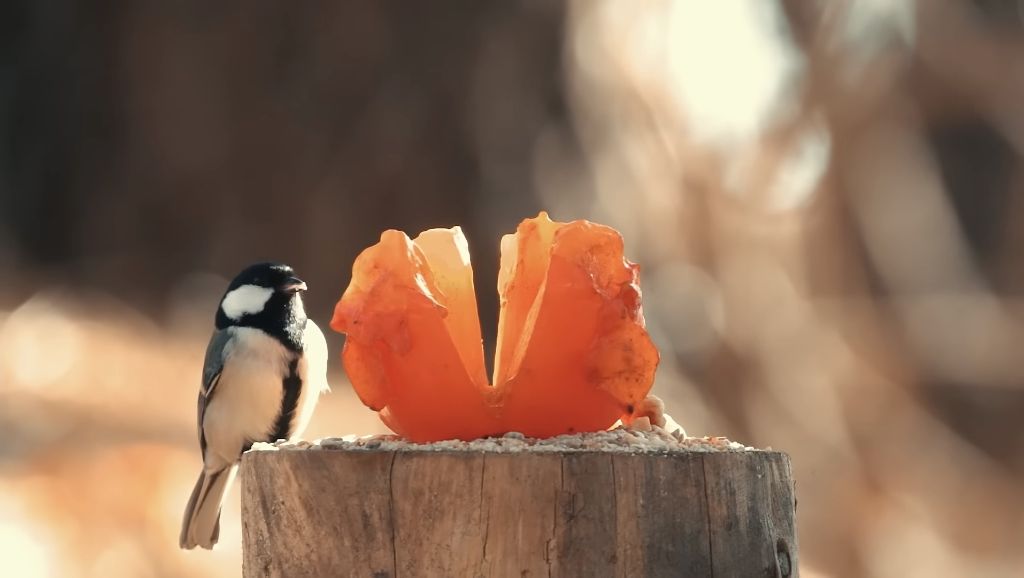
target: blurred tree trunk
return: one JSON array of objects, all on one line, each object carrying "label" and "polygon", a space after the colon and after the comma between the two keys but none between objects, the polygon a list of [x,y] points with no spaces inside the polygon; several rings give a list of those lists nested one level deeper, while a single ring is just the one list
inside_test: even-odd
[{"label": "blurred tree trunk", "polygon": [[427,227],[463,225],[470,240],[480,286],[485,336],[493,334],[496,312],[495,286],[499,235],[538,211],[533,170],[534,145],[542,133],[554,131],[573,141],[562,84],[563,6],[539,1],[422,3],[389,2],[217,4],[197,3],[14,3],[6,20],[4,84],[0,85],[0,113],[7,140],[1,150],[0,227],[8,227],[17,257],[26,268],[47,265],[74,272],[74,280],[108,289],[123,288],[123,278],[132,279],[131,299],[154,306],[185,273],[203,269],[229,276],[247,262],[263,258],[289,261],[311,279],[313,308],[325,316],[347,282],[349,263],[387,227],[402,228],[413,234]]}]

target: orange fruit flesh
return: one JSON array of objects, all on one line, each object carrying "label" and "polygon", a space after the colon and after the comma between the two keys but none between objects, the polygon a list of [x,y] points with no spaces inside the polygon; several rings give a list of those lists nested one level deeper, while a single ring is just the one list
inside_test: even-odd
[{"label": "orange fruit flesh", "polygon": [[458,228],[427,230],[413,241],[398,231],[385,231],[380,242],[364,251],[354,263],[352,281],[336,307],[331,327],[348,335],[342,359],[357,395],[396,433],[414,441],[470,439],[516,431],[536,437],[606,429],[645,397],[652,384],[659,356],[644,327],[636,267],[623,258],[622,237],[612,229],[584,221],[554,223],[543,213],[522,223],[515,234],[503,237],[498,286],[501,301],[493,386],[487,382],[472,274],[465,239]]}]

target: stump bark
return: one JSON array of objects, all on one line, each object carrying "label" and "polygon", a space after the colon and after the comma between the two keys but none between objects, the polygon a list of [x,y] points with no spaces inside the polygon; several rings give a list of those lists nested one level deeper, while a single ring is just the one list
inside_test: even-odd
[{"label": "stump bark", "polygon": [[351,576],[368,577],[605,577],[683,576],[699,578],[799,576],[794,517],[795,500],[788,455],[768,451],[635,454],[618,452],[504,453],[309,449],[248,452],[242,462],[243,574],[246,578]]}]

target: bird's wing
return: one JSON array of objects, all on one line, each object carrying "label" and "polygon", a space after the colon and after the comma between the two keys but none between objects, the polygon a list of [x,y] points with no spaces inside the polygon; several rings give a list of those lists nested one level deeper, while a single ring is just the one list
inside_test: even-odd
[{"label": "bird's wing", "polygon": [[214,332],[208,345],[204,363],[201,387],[198,395],[197,412],[197,426],[201,450],[205,456],[206,444],[203,425],[205,410],[214,394],[220,378],[228,348],[235,333],[229,328]]}]

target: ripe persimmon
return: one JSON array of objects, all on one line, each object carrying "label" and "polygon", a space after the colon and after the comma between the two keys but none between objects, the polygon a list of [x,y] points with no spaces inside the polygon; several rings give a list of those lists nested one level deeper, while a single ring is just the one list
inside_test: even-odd
[{"label": "ripe persimmon", "polygon": [[348,377],[363,403],[380,414],[381,419],[397,434],[417,442],[457,439],[468,440],[515,431],[534,437],[607,429],[644,399],[652,386],[659,355],[644,327],[637,266],[624,259],[622,237],[614,229],[586,221],[554,222],[543,213],[520,224],[515,234],[503,236],[498,284],[500,310],[493,380],[487,380],[471,265],[465,238],[459,228],[428,230],[414,240],[399,231],[385,231],[377,244],[365,250],[354,262],[352,281],[336,307],[330,327],[347,335],[342,357]]}]

